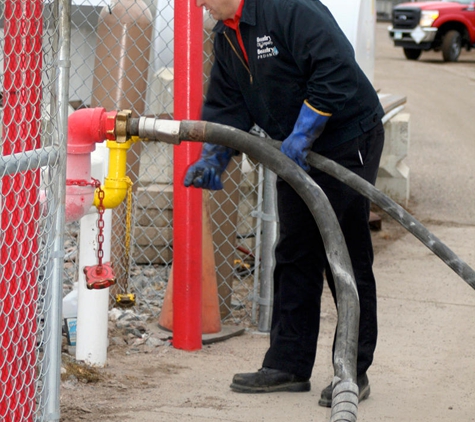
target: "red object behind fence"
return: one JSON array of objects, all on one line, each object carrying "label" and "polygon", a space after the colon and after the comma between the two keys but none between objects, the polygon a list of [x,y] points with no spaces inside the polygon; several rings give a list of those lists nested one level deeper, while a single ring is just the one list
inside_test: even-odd
[{"label": "red object behind fence", "polygon": [[[39,189],[40,179],[39,170],[29,170],[18,174],[3,176],[1,183],[3,201],[1,215],[0,266],[1,270],[0,281],[0,377],[0,420],[7,422],[16,421],[28,422],[33,420],[35,409],[35,386],[37,318],[36,312],[38,293],[38,247]],[[4,27],[3,143],[2,152],[4,156],[38,148],[40,147],[41,111],[42,27],[42,0],[5,0]]]}]

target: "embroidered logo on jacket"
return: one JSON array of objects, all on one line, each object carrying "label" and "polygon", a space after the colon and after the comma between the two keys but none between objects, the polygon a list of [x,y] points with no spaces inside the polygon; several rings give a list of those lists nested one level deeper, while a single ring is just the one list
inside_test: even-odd
[{"label": "embroidered logo on jacket", "polygon": [[261,37],[257,37],[256,42],[257,40],[257,60],[262,59],[274,56],[276,56],[279,54],[278,50],[274,45],[272,40],[270,36],[266,35],[265,35]]}]

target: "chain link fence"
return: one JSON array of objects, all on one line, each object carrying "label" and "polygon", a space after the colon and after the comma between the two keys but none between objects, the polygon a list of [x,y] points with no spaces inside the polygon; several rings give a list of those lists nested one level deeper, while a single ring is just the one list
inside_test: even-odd
[{"label": "chain link fence", "polygon": [[[0,235],[0,421],[30,421],[59,420],[59,371],[61,335],[69,332],[67,328],[59,326],[61,300],[72,291],[82,269],[78,267],[81,224],[77,221],[66,223],[62,209],[68,189],[66,181],[66,128],[67,115],[80,108],[103,107],[107,110],[131,110],[133,117],[145,115],[173,119],[173,2],[168,0],[73,0],[72,4],[63,0],[6,0],[0,4],[0,52],[2,92],[1,162]],[[134,311],[155,318],[159,316],[173,260],[173,147],[159,143],[136,142],[127,155],[127,174],[133,182],[131,198],[112,211],[111,258],[118,284],[111,288],[110,307],[114,307],[117,293],[135,293],[138,301]],[[259,276],[264,169],[242,154],[234,160],[227,173],[224,191],[202,194],[210,204],[221,317],[223,322],[248,325],[256,323]],[[204,89],[212,60],[211,21],[204,17]],[[125,223],[131,217],[131,228]]]},{"label": "chain link fence", "polygon": [[0,410],[0,419],[5,422],[43,420],[58,406],[59,394],[55,394],[51,378],[59,374],[59,350],[55,346],[60,343],[59,311],[62,292],[62,238],[60,204],[64,187],[65,161],[65,136],[59,130],[61,120],[65,121],[66,109],[60,99],[61,90],[58,86],[62,78],[58,69],[59,45],[58,27],[60,20],[58,3],[45,5],[41,0],[25,1],[4,0],[0,5],[0,77],[2,89],[0,114],[2,118],[0,174],[1,178],[0,215]]},{"label": "chain link fence", "polygon": [[[166,0],[115,0],[111,2],[85,0],[73,6],[70,86],[69,91],[71,106],[75,109],[87,107],[103,107],[107,110],[131,110],[134,117],[144,115],[168,119],[173,118],[173,86],[174,78],[173,45],[173,2]],[[137,311],[149,314],[154,317],[159,315],[173,259],[172,233],[173,229],[173,147],[164,143],[136,143],[128,153],[127,174],[133,181],[131,247],[129,257],[124,247],[127,232],[126,221],[127,207],[125,203],[113,210],[112,257],[117,283],[111,290],[111,307],[117,294],[134,292],[137,299]],[[245,156],[240,156],[230,167],[226,177],[224,191],[213,193],[205,199],[210,201],[221,316],[224,322],[249,324],[256,321],[255,291],[258,281],[255,257],[260,246],[258,229],[260,221],[255,212],[263,203],[259,191],[262,180],[262,170]],[[69,253],[66,260],[67,274],[65,291],[73,286],[78,269],[76,249],[78,230],[73,223],[68,229],[66,242]],[[212,61],[212,49],[211,30],[214,25],[210,18],[204,15],[204,90]]]}]

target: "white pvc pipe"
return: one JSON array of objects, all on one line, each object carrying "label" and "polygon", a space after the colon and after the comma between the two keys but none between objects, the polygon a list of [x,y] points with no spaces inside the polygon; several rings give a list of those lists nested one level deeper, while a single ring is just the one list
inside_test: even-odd
[{"label": "white pvc pipe", "polygon": [[[92,366],[103,367],[107,361],[108,328],[109,288],[98,290],[88,290],[83,270],[84,266],[98,265],[97,251],[98,247],[97,239],[98,229],[97,225],[98,213],[94,207],[93,212],[83,216],[80,222],[79,260],[78,293],[77,334],[76,347],[76,359]],[[96,150],[92,155],[92,177],[98,179],[102,182],[106,173],[107,149],[98,143]],[[110,262],[112,211],[107,209],[104,214],[104,224],[103,263]]]}]

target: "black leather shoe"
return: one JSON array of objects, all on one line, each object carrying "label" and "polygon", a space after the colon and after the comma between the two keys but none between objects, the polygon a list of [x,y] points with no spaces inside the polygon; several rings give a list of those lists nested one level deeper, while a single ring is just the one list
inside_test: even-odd
[{"label": "black leather shoe", "polygon": [[[357,383],[359,390],[359,394],[358,396],[359,402],[368,398],[370,394],[370,387],[368,378],[366,374],[357,377]],[[332,396],[333,388],[331,382],[326,388],[322,390],[320,399],[318,404],[323,407],[331,407],[332,403]]]},{"label": "black leather shoe", "polygon": [[275,369],[274,369],[264,367],[254,373],[244,373],[234,375],[232,383],[230,387],[234,392],[249,393],[286,392],[305,392],[310,391],[310,381],[292,374]]}]

